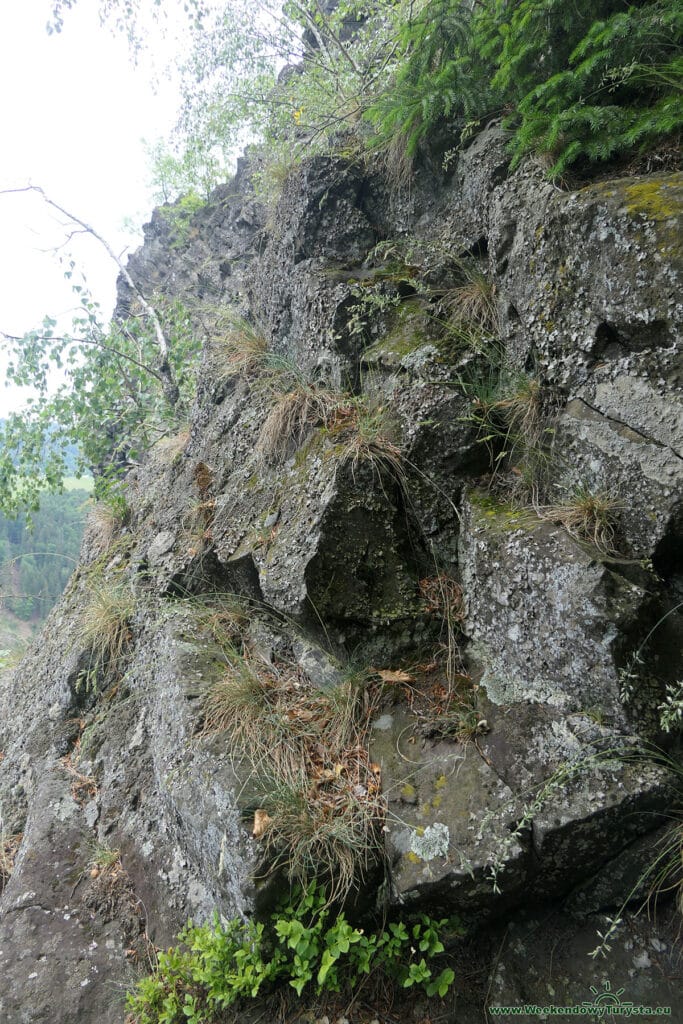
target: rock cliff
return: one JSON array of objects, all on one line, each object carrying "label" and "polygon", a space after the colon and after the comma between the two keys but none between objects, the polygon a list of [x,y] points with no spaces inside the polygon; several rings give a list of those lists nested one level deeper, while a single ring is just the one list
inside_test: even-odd
[{"label": "rock cliff", "polygon": [[[365,895],[380,890],[389,907],[460,915],[468,930],[454,951],[460,972],[438,1020],[481,1021],[485,1005],[588,1001],[607,979],[635,1003],[681,1006],[677,925],[664,901],[657,923],[627,916],[606,960],[586,956],[623,902],[642,897],[676,805],[680,771],[640,753],[643,741],[666,746],[657,710],[680,677],[683,406],[680,395],[681,175],[619,177],[561,191],[531,162],[509,174],[504,133],[493,125],[462,153],[449,174],[425,164],[409,186],[395,187],[381,166],[319,155],[291,170],[275,208],[264,206],[254,188],[256,154],[186,224],[157,209],[128,270],[150,302],[182,302],[203,352],[188,428],[160,442],[125,479],[126,515],[91,520],[77,570],[28,658],[0,687],[0,807],[6,854],[0,903],[0,1018],[7,1024],[123,1022],[125,991],[148,965],[151,945],[168,946],[186,920],[260,913],[285,875],[266,871],[263,840],[252,837],[253,811],[267,804],[259,758],[245,768],[223,728],[213,728],[207,695],[245,652],[276,688],[330,696],[353,672],[363,678],[367,713],[355,787],[365,800],[372,775],[382,783],[382,850],[372,849],[364,875]],[[93,634],[91,608],[104,594],[122,600],[116,653]],[[445,825],[447,843],[433,857],[413,839]],[[135,316],[135,298],[121,282],[116,316]]]}]

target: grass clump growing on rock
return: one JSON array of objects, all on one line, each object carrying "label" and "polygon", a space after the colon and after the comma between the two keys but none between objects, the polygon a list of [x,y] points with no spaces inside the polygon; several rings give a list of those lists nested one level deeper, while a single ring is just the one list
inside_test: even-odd
[{"label": "grass clump growing on rock", "polygon": [[495,346],[487,354],[484,366],[480,363],[468,377],[460,376],[460,386],[471,401],[471,412],[468,418],[476,425],[480,443],[485,444],[489,453],[492,475],[495,480],[505,469],[513,474],[514,489],[521,500],[538,504],[540,494],[545,488],[551,461],[550,442],[554,433],[549,414],[549,397],[544,390],[540,381],[534,374],[509,365],[503,354]]},{"label": "grass clump growing on rock", "polygon": [[90,649],[90,660],[88,668],[82,675],[80,681],[88,689],[97,689],[101,678],[110,673],[116,674],[126,654],[132,637],[130,624],[135,608],[135,599],[130,587],[123,583],[108,584],[103,580],[89,585],[88,600],[81,617],[81,636]]},{"label": "grass clump growing on rock", "polygon": [[313,380],[289,360],[270,354],[259,380],[259,387],[266,392],[270,402],[270,409],[261,429],[256,445],[256,450],[265,461],[276,464],[282,462],[292,451],[300,447],[312,429],[319,426],[326,426],[343,399],[342,394],[318,381]]},{"label": "grass clump growing on rock", "polygon": [[361,692],[355,679],[340,682],[328,691],[317,690],[293,665],[260,662],[249,650],[242,652],[228,651],[226,673],[208,688],[203,700],[204,718],[203,734],[225,733],[231,754],[242,773],[246,767],[253,791],[254,835],[263,842],[272,870],[283,868],[292,881],[307,887],[318,875],[326,879],[333,897],[342,900],[381,858],[384,805],[380,793],[379,767],[368,760],[367,736],[374,699],[368,686]]},{"label": "grass clump growing on rock", "polygon": [[328,436],[334,443],[334,456],[340,465],[348,465],[354,478],[361,466],[367,465],[381,477],[383,473],[393,479],[403,492],[407,493],[406,467],[403,450],[398,437],[398,426],[387,405],[363,397],[350,399],[339,405],[327,427]]},{"label": "grass clump growing on rock", "polygon": [[267,343],[264,333],[260,328],[234,312],[230,312],[227,316],[224,331],[212,346],[212,367],[219,376],[229,379],[240,376],[251,380],[258,376],[266,360],[267,354]]},{"label": "grass clump growing on rock", "polygon": [[256,446],[256,451],[267,461],[275,463],[283,461],[292,450],[299,448],[311,430],[317,426],[326,425],[338,403],[340,397],[329,389],[313,384],[297,381],[288,389],[276,394],[274,402],[262,427]]},{"label": "grass clump growing on rock", "polygon": [[499,327],[499,318],[495,296],[495,285],[486,272],[474,261],[459,261],[457,266],[461,277],[460,283],[444,291],[439,300],[448,315],[448,327],[470,336],[473,340],[485,337],[495,337]]},{"label": "grass clump growing on rock", "polygon": [[540,518],[556,523],[565,528],[570,535],[594,545],[597,550],[605,554],[614,553],[616,517],[623,504],[613,495],[603,491],[594,492],[584,485],[580,485],[564,501],[556,505],[540,506],[535,509]]},{"label": "grass clump growing on rock", "polygon": [[274,779],[274,787],[265,794],[261,806],[267,816],[266,845],[276,864],[283,864],[291,881],[303,885],[321,874],[328,880],[330,901],[342,901],[369,869],[382,858],[382,838],[379,826],[383,818],[383,809],[379,796],[378,777],[371,782],[372,793],[368,791],[369,772],[365,753],[361,753],[358,761],[350,750],[341,753],[343,760],[328,768],[320,767],[313,772],[299,771],[290,780]]}]

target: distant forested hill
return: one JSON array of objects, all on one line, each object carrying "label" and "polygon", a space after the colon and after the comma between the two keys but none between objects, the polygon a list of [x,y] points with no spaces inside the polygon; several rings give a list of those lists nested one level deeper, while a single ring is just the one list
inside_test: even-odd
[{"label": "distant forested hill", "polygon": [[43,619],[61,593],[75,565],[82,535],[88,494],[86,489],[73,489],[61,494],[44,496],[39,512],[33,514],[33,527],[30,531],[23,516],[10,520],[0,516],[0,619],[4,619],[5,632],[11,633],[11,618],[35,622]]}]

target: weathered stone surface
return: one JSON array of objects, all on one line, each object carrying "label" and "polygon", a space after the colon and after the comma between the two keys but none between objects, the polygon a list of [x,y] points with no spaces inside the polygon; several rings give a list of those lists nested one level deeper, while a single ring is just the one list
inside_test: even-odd
[{"label": "weathered stone surface", "polygon": [[130,899],[125,880],[120,877],[105,890],[89,877],[93,858],[93,839],[82,809],[72,798],[69,777],[57,762],[45,764],[45,772],[34,794],[15,870],[0,900],[0,1015],[6,1024],[35,1024],[39,1022],[97,1020],[109,1024],[120,1024],[124,1011],[125,990],[133,978],[132,962],[126,959],[126,950],[136,947],[136,954],[144,955],[144,943],[140,942],[145,926],[143,908]]},{"label": "weathered stone surface", "polygon": [[629,915],[609,943],[611,950],[605,958],[590,955],[600,943],[598,931],[606,934],[610,921],[603,916],[595,916],[583,924],[560,913],[533,917],[510,924],[491,975],[488,1006],[534,1006],[576,1007],[588,1004],[604,1011],[608,1007],[622,1007],[623,1017],[628,1015],[628,1007],[667,1007],[671,1010],[663,1019],[676,1020],[683,1008],[681,1001],[681,966],[677,935],[678,924],[674,914],[662,908],[655,921],[645,915],[635,918]]},{"label": "weathered stone surface", "polygon": [[530,699],[573,711],[605,706],[620,720],[619,654],[647,596],[581,548],[564,530],[539,520],[532,511],[521,515],[473,493],[464,508],[460,544],[461,569],[468,607],[465,628],[485,669],[483,682],[491,699],[501,704]]},{"label": "weathered stone surface", "polygon": [[[593,911],[612,905],[620,893],[629,892],[656,857],[656,837],[647,834],[664,821],[676,785],[667,770],[634,755],[634,741],[579,717],[566,718],[545,706],[522,705],[500,710],[493,707],[477,743],[429,740],[421,733],[417,718],[393,707],[374,721],[371,754],[382,766],[383,789],[388,799],[387,846],[393,866],[394,897],[400,905],[450,908],[478,920],[516,906],[535,904],[573,892],[571,906]],[[422,830],[442,832],[445,825],[446,837],[437,855],[420,857]],[[619,855],[619,876],[606,869],[605,861]]]},{"label": "weathered stone surface", "polygon": [[[520,811],[512,792],[480,755],[474,745],[445,742],[433,743],[420,737],[415,719],[396,708],[374,721],[371,755],[382,767],[383,790],[388,798],[387,845],[392,867],[395,900],[407,907],[426,906],[437,913],[449,908],[470,916],[485,913],[493,907],[516,902],[527,875],[528,843],[511,834]],[[445,826],[447,831],[443,849],[433,856],[419,856],[419,830],[433,830]],[[500,889],[505,890],[505,899],[500,898]]]},{"label": "weathered stone surface", "polygon": [[[490,228],[489,246],[501,281],[501,292],[507,304],[507,323],[519,353],[536,352],[543,362],[545,374],[557,384],[574,386],[583,382],[596,362],[630,352],[661,348],[669,351],[679,336],[683,314],[680,297],[681,245],[681,196],[683,180],[680,174],[601,182],[565,195],[543,180],[540,171],[513,176],[496,191],[489,207]],[[533,192],[535,202],[527,202]],[[628,408],[623,419],[628,424]]]},{"label": "weathered stone surface", "polygon": [[617,542],[625,555],[638,559],[651,559],[665,537],[678,544],[683,538],[683,404],[674,396],[661,394],[649,383],[631,375],[594,382],[589,390],[583,389],[567,405],[556,426],[555,450],[558,461],[558,480],[569,500],[580,486],[597,495],[607,495],[613,503]]}]

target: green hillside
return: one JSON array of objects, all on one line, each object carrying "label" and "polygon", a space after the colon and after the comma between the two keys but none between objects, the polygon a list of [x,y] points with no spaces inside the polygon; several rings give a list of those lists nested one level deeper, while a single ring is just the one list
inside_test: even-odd
[{"label": "green hillside", "polygon": [[23,515],[11,520],[0,516],[0,648],[14,647],[25,642],[43,620],[62,591],[76,563],[83,530],[88,492],[88,481],[73,481],[73,488],[62,494],[45,496],[39,511],[34,514],[31,529]]}]

